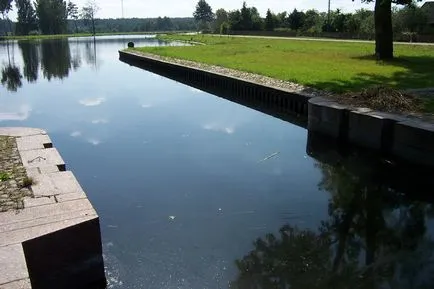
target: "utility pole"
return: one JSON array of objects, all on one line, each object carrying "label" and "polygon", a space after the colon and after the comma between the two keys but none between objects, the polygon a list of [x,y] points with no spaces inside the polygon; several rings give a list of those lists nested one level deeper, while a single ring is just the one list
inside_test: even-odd
[{"label": "utility pole", "polygon": [[327,18],[328,16],[327,25],[327,32],[330,32],[331,24],[330,26],[330,21],[331,5],[331,0],[328,0],[328,14]]},{"label": "utility pole", "polygon": [[122,20],[124,17],[124,0],[121,0],[121,6],[122,16]]}]

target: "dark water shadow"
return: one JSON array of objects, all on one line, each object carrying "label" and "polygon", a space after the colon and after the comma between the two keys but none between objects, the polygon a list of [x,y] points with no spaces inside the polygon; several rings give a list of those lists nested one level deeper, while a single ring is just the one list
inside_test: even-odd
[{"label": "dark water shadow", "polygon": [[389,77],[373,73],[359,73],[349,81],[338,79],[333,79],[329,81],[313,81],[310,85],[331,91],[340,92],[355,91],[364,89],[376,85],[385,85],[396,88],[404,89],[419,88],[434,87],[434,57],[428,56],[410,56],[398,57],[389,61],[377,61],[374,56],[361,56],[353,58],[362,61],[370,61],[375,62],[379,65],[385,65],[392,66],[405,70],[395,72]]},{"label": "dark water shadow", "polygon": [[350,288],[363,289],[381,289],[434,288],[434,240],[429,231],[434,217],[434,197],[432,193],[434,182],[428,173],[424,174],[408,166],[405,171],[384,159],[372,157],[343,148],[339,149],[321,139],[310,136],[308,143],[308,153],[317,160],[316,166],[323,176],[317,187],[329,196],[328,215],[314,229],[301,229],[292,224],[288,224],[280,228],[278,234],[270,233],[254,241],[252,250],[235,262],[238,272],[237,276],[231,283],[231,288],[257,288],[338,289]]},{"label": "dark water shadow", "polygon": [[267,102],[259,98],[252,98],[250,99],[242,98],[235,92],[228,88],[216,85],[208,85],[202,81],[192,81],[188,79],[187,75],[175,71],[169,68],[163,68],[157,65],[151,65],[145,64],[139,60],[126,59],[121,56],[120,61],[130,65],[159,75],[173,80],[178,82],[214,95],[261,112],[291,123],[292,124],[303,128],[307,128],[307,117],[294,115],[294,113],[289,112],[283,108],[281,104]]}]

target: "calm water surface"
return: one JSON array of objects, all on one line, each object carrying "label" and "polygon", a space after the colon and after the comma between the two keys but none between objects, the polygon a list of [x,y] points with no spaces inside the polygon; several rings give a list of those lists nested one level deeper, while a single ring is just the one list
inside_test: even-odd
[{"label": "calm water surface", "polygon": [[167,45],[154,39],[125,36],[75,39],[50,41],[0,43],[0,66],[2,71],[0,91],[0,126],[40,126],[48,131],[55,145],[84,188],[100,216],[105,259],[110,288],[290,288],[354,288],[432,288],[433,210],[428,196],[433,188],[427,177],[380,159],[370,159],[353,151],[343,155],[326,148],[321,142],[308,145],[308,134],[305,129],[215,96],[120,62],[117,53],[130,39],[138,45]]}]

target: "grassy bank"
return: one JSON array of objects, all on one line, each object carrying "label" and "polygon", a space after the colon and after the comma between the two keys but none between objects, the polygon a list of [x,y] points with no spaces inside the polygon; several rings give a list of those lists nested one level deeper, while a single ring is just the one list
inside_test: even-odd
[{"label": "grassy bank", "polygon": [[194,36],[174,35],[160,35],[159,38],[166,40],[178,40],[202,42],[208,45],[185,47],[153,47],[137,48],[138,50],[164,56],[189,60],[226,67],[268,76],[279,79],[290,81],[320,89],[336,92],[357,91],[373,85],[382,84],[401,89],[413,88],[434,87],[434,48],[430,46],[395,45],[395,51],[396,59],[389,62],[378,62],[372,56],[374,49],[374,44],[368,43],[357,43],[291,40],[277,39],[241,38],[224,36],[218,37],[198,35]]},{"label": "grassy bank", "polygon": [[[38,35],[16,36],[11,36],[1,37],[0,35],[0,40],[28,40],[49,39],[58,39],[76,37],[89,37],[94,35],[90,33],[76,33],[74,34],[69,34],[47,35]],[[114,33],[96,33],[96,36],[102,36],[123,35],[153,35],[158,34],[164,32],[118,32]]]}]

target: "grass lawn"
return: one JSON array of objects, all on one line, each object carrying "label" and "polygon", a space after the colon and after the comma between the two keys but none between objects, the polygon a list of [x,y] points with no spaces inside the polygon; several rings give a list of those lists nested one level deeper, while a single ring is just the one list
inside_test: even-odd
[{"label": "grass lawn", "polygon": [[174,35],[160,35],[159,38],[166,40],[182,40],[200,42],[208,45],[202,45],[182,47],[154,47],[136,48],[138,50],[160,55],[206,63],[264,75],[334,92],[357,91],[379,83],[395,88],[415,88],[434,87],[434,46],[395,45],[395,51],[396,59],[389,62],[378,62],[372,56],[374,49],[374,43],[359,43],[274,39],[244,38],[223,36],[189,35]]}]

